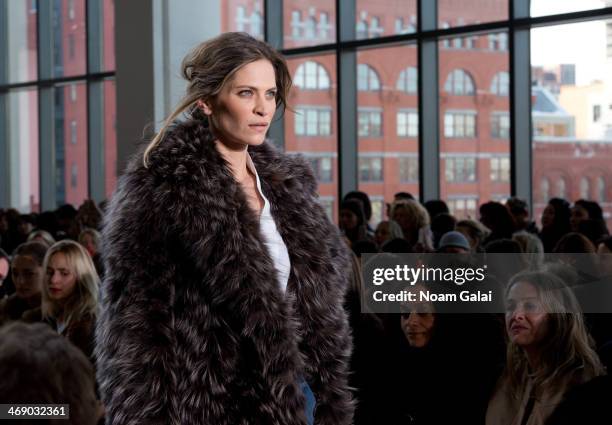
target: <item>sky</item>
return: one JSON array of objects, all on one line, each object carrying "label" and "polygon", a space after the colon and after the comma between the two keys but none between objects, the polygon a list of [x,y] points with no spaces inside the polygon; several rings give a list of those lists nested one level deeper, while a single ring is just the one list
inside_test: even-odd
[{"label": "sky", "polygon": [[[603,79],[605,74],[606,52],[606,26],[604,21],[596,21],[533,29],[531,33],[531,57],[532,65],[556,65],[564,63],[576,63],[576,85],[587,84],[594,80]],[[532,16],[540,16],[548,14],[569,12],[597,8],[605,6],[603,0],[532,0]]]}]

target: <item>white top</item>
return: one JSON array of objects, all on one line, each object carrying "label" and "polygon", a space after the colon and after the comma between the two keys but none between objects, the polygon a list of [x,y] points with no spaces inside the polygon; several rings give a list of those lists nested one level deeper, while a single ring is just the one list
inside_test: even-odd
[{"label": "white top", "polygon": [[264,206],[260,216],[260,229],[269,254],[274,264],[277,274],[279,286],[284,293],[286,289],[291,267],[288,252],[283,240],[277,229],[274,219],[271,214],[269,202],[261,190],[261,183],[255,167],[249,154],[247,152],[247,166],[256,177],[257,189],[264,201]]}]

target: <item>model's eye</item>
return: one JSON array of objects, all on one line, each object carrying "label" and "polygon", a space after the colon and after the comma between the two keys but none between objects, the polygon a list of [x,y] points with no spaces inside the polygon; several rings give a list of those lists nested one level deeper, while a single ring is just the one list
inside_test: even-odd
[{"label": "model's eye", "polygon": [[241,90],[238,94],[243,97],[247,97],[253,94],[251,90]]},{"label": "model's eye", "polygon": [[275,98],[277,93],[275,90],[273,90],[268,92],[267,93],[267,97],[270,98]]}]

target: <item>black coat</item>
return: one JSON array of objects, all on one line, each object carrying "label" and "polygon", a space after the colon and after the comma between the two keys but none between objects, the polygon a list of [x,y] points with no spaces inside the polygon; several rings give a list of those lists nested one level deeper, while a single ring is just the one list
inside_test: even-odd
[{"label": "black coat", "polygon": [[347,384],[348,362],[351,351],[351,337],[342,303],[349,275],[348,252],[335,228],[316,199],[316,181],[304,159],[283,155],[267,142],[249,149],[274,218],[289,253],[291,268],[286,294],[279,288],[274,267],[260,233],[258,218],[248,206],[247,199],[214,145],[210,132],[201,123],[191,120],[177,125],[152,153],[148,169],[142,165],[142,153],[133,158],[111,201],[103,228],[106,275],[103,282],[102,312],[97,329],[97,371],[108,424],[232,424],[305,424],[304,401],[297,379],[303,375],[316,396],[315,424],[350,425],[354,407]]}]

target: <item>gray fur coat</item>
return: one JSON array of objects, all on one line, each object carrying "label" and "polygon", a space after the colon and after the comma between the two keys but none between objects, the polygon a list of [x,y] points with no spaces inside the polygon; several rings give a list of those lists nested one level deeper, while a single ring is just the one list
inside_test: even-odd
[{"label": "gray fur coat", "polygon": [[316,396],[315,424],[344,425],[352,423],[353,405],[346,379],[352,342],[342,304],[349,274],[348,253],[335,228],[317,202],[315,178],[303,159],[283,155],[267,142],[249,150],[276,223],[290,255],[291,269],[286,295],[278,286],[275,270],[260,233],[258,219],[249,207],[245,196],[214,145],[209,130],[198,121],[190,120],[176,125],[152,153],[148,169],[142,165],[142,154],[135,156],[122,178],[109,206],[103,230],[106,274],[102,287],[102,312],[96,331],[97,372],[108,424],[187,425],[305,424],[304,399],[298,385],[298,376],[304,376]]}]

